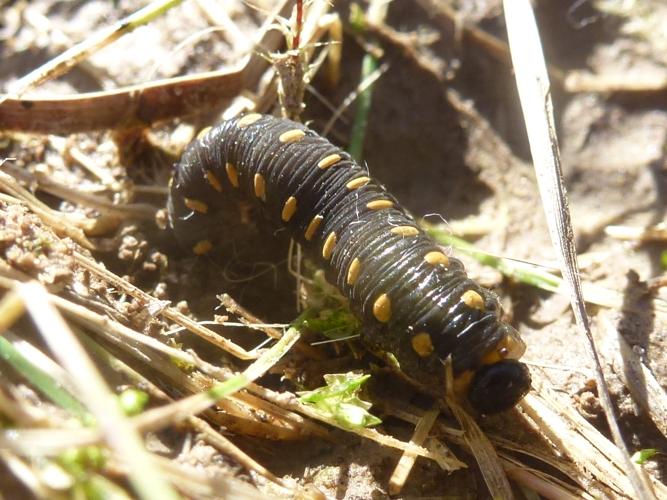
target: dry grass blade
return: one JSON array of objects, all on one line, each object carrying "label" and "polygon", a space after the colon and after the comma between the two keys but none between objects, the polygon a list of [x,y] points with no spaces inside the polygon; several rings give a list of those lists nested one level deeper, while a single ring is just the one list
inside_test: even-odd
[{"label": "dry grass blade", "polygon": [[93,444],[101,441],[103,437],[100,431],[93,428],[86,428],[81,427],[72,429],[46,429],[40,428],[18,429],[11,432],[5,431],[0,432],[0,447],[14,452],[20,455],[31,456],[54,456],[70,447],[78,447]]},{"label": "dry grass blade", "polygon": [[458,403],[454,390],[454,381],[451,355],[445,362],[444,366],[446,382],[446,388],[445,401],[464,432],[463,439],[477,461],[484,480],[488,488],[492,498],[505,499],[510,499],[514,498],[510,484],[495,449],[487,437],[474,420]]},{"label": "dry grass blade", "polygon": [[447,403],[456,418],[465,432],[464,438],[479,465],[486,484],[493,498],[510,499],[514,497],[506,475],[498,456],[492,444],[471,416],[449,397]]},{"label": "dry grass blade", "polygon": [[261,500],[265,496],[254,488],[241,481],[234,479],[230,483],[227,478],[213,477],[189,467],[185,468],[163,457],[155,457],[157,463],[159,463],[162,471],[172,479],[186,498],[247,498],[251,500]]},{"label": "dry grass blade", "polygon": [[[22,430],[20,437],[20,448],[15,445],[15,439],[4,440],[5,436],[0,435],[3,446],[7,446],[20,454],[55,454],[76,445],[81,446],[96,444],[104,437],[91,429],[78,429],[76,430]],[[237,447],[205,421],[195,416],[188,416],[187,420],[188,424],[199,433],[205,441],[236,460],[249,470],[253,471],[284,488],[293,488],[290,484],[274,475]],[[110,365],[126,374],[133,380],[144,387],[149,387],[151,393],[159,400],[172,402],[163,392],[121,361],[113,357],[98,344],[91,340],[84,337],[88,346],[105,359]],[[130,420],[139,431],[158,430],[173,423],[168,420],[159,419],[161,426],[156,429],[154,420],[148,419],[144,421]],[[184,356],[189,359],[185,353],[179,358],[177,350],[163,346],[180,360]],[[67,302],[56,296],[50,296],[61,307]],[[135,337],[145,337],[153,342],[146,344],[152,346],[159,342],[134,332]],[[74,305],[75,311],[80,312],[86,308]],[[107,324],[113,327],[113,321],[108,320]],[[18,298],[15,293],[6,296]],[[4,406],[0,397],[0,409]],[[86,318],[93,313],[88,311]],[[45,363],[39,363],[42,368]],[[0,309],[0,315],[4,312]],[[32,363],[40,360],[36,359]]]},{"label": "dry grass blade", "polygon": [[[277,329],[265,324],[246,309],[239,305],[232,297],[227,294],[223,294],[216,296],[223,307],[231,314],[237,316],[242,324],[254,329],[261,331],[273,339],[279,339],[283,334]],[[315,348],[307,344],[301,343],[295,347],[301,352],[305,354],[312,359],[323,359],[323,354]]]},{"label": "dry grass blade", "polygon": [[279,485],[286,488],[290,486],[286,481],[276,476],[229,440],[215,429],[203,419],[196,417],[189,417],[188,422],[208,443],[236,460],[247,469],[254,472]]},{"label": "dry grass blade", "polygon": [[559,485],[544,479],[537,474],[538,471],[531,470],[523,465],[519,466],[506,462],[504,466],[507,475],[519,483],[530,488],[535,492],[544,497],[549,499],[568,500],[573,500],[579,498],[593,498],[586,495],[575,495]]},{"label": "dry grass blade", "polygon": [[222,477],[205,473],[192,468],[185,469],[173,461],[163,457],[154,456],[154,459],[164,473],[190,498],[221,498],[257,500],[266,500],[266,494],[258,491],[252,486],[236,478]]},{"label": "dry grass blade", "polygon": [[614,92],[657,92],[667,88],[667,78],[656,76],[638,76],[630,77],[627,75],[599,75],[581,71],[572,71],[565,77],[564,84],[565,90],[572,93],[589,92],[607,93]]},{"label": "dry grass blade", "polygon": [[[152,337],[135,331],[128,327],[103,315],[98,314],[86,307],[67,300],[54,294],[50,300],[69,318],[112,342],[116,342],[130,346],[138,345],[145,349],[151,349],[164,354],[175,360],[185,364],[194,366],[205,372],[213,371],[214,368],[188,353],[167,345]],[[0,281],[0,286],[5,286],[4,279]]]},{"label": "dry grass blade", "polygon": [[565,416],[565,406],[555,399],[546,400],[542,397],[546,394],[535,395],[531,394],[521,403],[521,407],[544,435],[563,453],[570,457],[580,470],[582,478],[578,478],[584,483],[594,480],[606,486],[605,493],[620,495],[631,489],[631,484],[621,470],[611,461],[584,436],[580,427]]},{"label": "dry grass blade", "polygon": [[[196,416],[192,416],[187,419],[189,425],[197,432],[204,441],[223,453],[233,458],[248,470],[254,472],[283,487],[291,487],[282,479],[277,477],[215,429],[206,421]],[[159,388],[141,374],[108,352],[99,343],[87,338],[87,343],[100,355],[104,358],[113,369],[124,374],[137,385],[143,387],[151,396],[160,401],[172,402],[172,399]]]},{"label": "dry grass blade", "polygon": [[622,240],[633,241],[637,241],[641,243],[656,241],[667,241],[667,225],[664,223],[660,223],[654,226],[644,227],[616,226],[609,226],[605,227],[605,233],[609,236]]},{"label": "dry grass blade", "polygon": [[25,312],[25,307],[23,301],[15,292],[11,291],[5,295],[0,302],[0,333],[4,332],[14,324]]},{"label": "dry grass blade", "polygon": [[231,314],[238,316],[242,323],[252,328],[255,328],[263,332],[268,336],[274,339],[278,339],[282,337],[282,333],[275,328],[271,327],[261,326],[263,324],[261,320],[253,315],[246,309],[239,305],[232,297],[225,293],[217,296],[218,299],[223,307]]},{"label": "dry grass blade", "polygon": [[[632,486],[629,476],[630,471],[626,468],[620,450],[573,409],[570,403],[546,387],[536,372],[534,379],[537,389],[535,394],[531,394],[519,405],[529,419],[529,423],[563,453],[570,458],[578,471],[578,476],[570,476],[579,483],[597,491],[596,495],[617,496],[631,496]],[[656,480],[652,480],[653,484],[659,498],[667,498],[667,488]]]},{"label": "dry grass blade", "polygon": [[[13,93],[18,98],[27,91],[48,80],[56,78],[64,74],[77,64],[86,59],[96,52],[112,43],[127,33],[146,23],[182,2],[182,0],[162,0],[153,2],[129,16],[117,22],[112,26],[102,30],[51,60],[22,78],[15,83]],[[4,99],[0,99],[1,105]]]},{"label": "dry grass blade", "polygon": [[211,0],[196,0],[196,5],[211,24],[222,28],[221,34],[237,51],[244,52],[249,49],[249,41],[243,33],[229,16],[224,6],[218,2]]},{"label": "dry grass blade", "polygon": [[18,201],[22,202],[46,224],[56,232],[71,238],[85,248],[92,249],[93,245],[86,237],[83,230],[78,226],[83,223],[93,222],[89,220],[68,216],[50,208],[17,182],[14,178],[4,172],[0,171],[0,189],[15,198],[14,202]]},{"label": "dry grass blade", "polygon": [[[89,310],[85,307],[53,295],[50,300],[68,317],[144,363],[148,363],[170,381],[173,386],[185,392],[196,392],[212,386],[216,381],[227,381],[235,375],[230,370],[214,366],[200,359],[196,354],[181,351],[147,335],[141,334],[118,322]],[[328,432],[323,427],[292,412],[283,409],[278,405],[248,393],[240,393],[233,398],[237,409],[240,404],[245,407],[244,412],[250,416],[251,421],[255,420],[257,413],[272,417],[278,430],[288,431],[297,436],[316,435],[328,439]],[[189,378],[183,379],[181,372],[170,362],[165,362],[161,357],[153,357],[151,350],[166,355],[171,360],[176,360],[187,365],[194,366],[204,374],[196,377],[200,382],[195,383]],[[0,286],[11,288],[16,282],[0,277]],[[148,384],[146,380],[142,378],[140,384]],[[121,361],[115,361],[111,364],[117,365]],[[130,368],[124,367],[123,371],[127,372]],[[140,377],[137,373],[132,378]],[[217,418],[222,413],[216,413]],[[266,421],[267,426],[271,423]]]},{"label": "dry grass blade", "polygon": [[[509,47],[505,41],[462,19],[462,16],[451,6],[444,2],[440,2],[437,0],[417,0],[417,3],[426,11],[433,16],[435,21],[446,29],[456,30],[463,41],[473,44],[506,66],[511,66],[511,59]],[[550,75],[558,81],[562,81],[564,77],[562,69],[549,65],[548,70]]]},{"label": "dry grass blade", "polygon": [[164,426],[166,422],[173,423],[198,413],[212,406],[217,400],[239,391],[268,371],[298,340],[300,336],[299,331],[291,327],[280,340],[240,374],[218,384],[207,391],[190,396],[169,405],[147,411],[135,418],[140,428],[146,430]]},{"label": "dry grass blade", "polygon": [[649,499],[655,496],[643,472],[637,469],[631,460],[623,440],[604,378],[586,313],[582,294],[572,230],[560,165],[560,158],[550,94],[550,86],[539,35],[530,3],[526,0],[503,0],[510,46],[517,84],[539,188],[552,242],[557,249],[563,275],[570,288],[572,306],[577,323],[588,339],[588,346],[595,363],[596,378],[601,402],[615,441],[623,456],[625,469],[629,472],[633,488],[638,498]]},{"label": "dry grass blade", "polygon": [[388,69],[389,65],[386,63],[381,65],[360,82],[356,89],[346,97],[344,101],[337,108],[325,125],[322,130],[322,134],[325,136],[329,133],[337,121],[345,111],[360,95],[371,87]]},{"label": "dry grass blade", "polygon": [[[405,442],[386,434],[382,434],[375,430],[366,428],[361,428],[350,431],[358,435],[374,441],[384,446],[393,448],[419,456],[430,459],[437,463],[441,469],[448,471],[452,471],[467,467],[466,465],[447,452],[447,450],[437,449],[432,450],[414,444],[410,442]],[[321,418],[316,414],[311,414],[310,416],[341,428],[333,422]]]},{"label": "dry grass blade", "polygon": [[15,477],[33,494],[35,498],[53,498],[53,491],[45,486],[37,476],[36,471],[29,466],[26,459],[25,461],[11,453],[8,449],[0,449],[0,459],[4,464],[8,471]]},{"label": "dry grass blade", "polygon": [[[380,433],[373,429],[361,427],[343,428],[335,419],[326,417],[309,405],[301,403],[295,395],[290,393],[279,393],[256,384],[251,383],[246,386],[247,391],[290,411],[297,412],[314,420],[323,422],[335,427],[357,435],[375,442],[381,445],[402,451],[406,451],[431,460],[437,463],[443,470],[452,471],[465,468],[466,464],[456,459],[450,451],[444,448],[432,450],[407,442],[402,441],[392,436]],[[323,435],[314,428],[312,434],[317,435]],[[305,420],[303,425],[312,426],[309,421]]]},{"label": "dry grass blade", "polygon": [[36,425],[37,419],[19,403],[12,399],[4,388],[0,388],[0,414],[2,414],[10,420],[14,422],[23,422],[27,425]]},{"label": "dry grass blade", "polygon": [[140,497],[145,499],[154,498],[175,499],[179,497],[152,464],[152,460],[145,450],[139,435],[122,413],[113,394],[79,342],[55,308],[50,302],[48,293],[40,284],[30,283],[17,286],[17,291],[41,334],[64,368],[68,371],[81,399],[94,416],[108,443],[129,467],[129,478]]},{"label": "dry grass blade", "polygon": [[[290,349],[299,338],[297,329],[290,329],[283,338],[251,365],[241,374],[232,377],[226,382],[221,383],[209,390],[145,412],[129,421],[134,430],[144,432],[160,429],[186,419],[196,429],[206,434],[215,445],[227,451],[231,450],[240,461],[285,488],[285,483],[271,474],[249,457],[232,445],[222,436],[218,434],[205,422],[193,416],[211,406],[220,398],[227,397],[241,389],[265,373]],[[48,454],[55,453],[67,447],[93,444],[103,437],[93,429],[77,429],[75,430],[31,430],[21,431],[21,440],[3,440],[3,445],[10,446],[18,452]],[[34,285],[20,285],[21,289],[36,286]],[[7,437],[0,434],[0,441]],[[114,398],[109,395],[109,399],[113,402]]]},{"label": "dry grass blade", "polygon": [[[400,493],[415,463],[417,456],[408,451],[404,451],[389,481],[389,491],[390,495],[396,495]],[[412,438],[409,442],[420,445],[425,441],[439,414],[439,409],[436,407],[426,412],[420,419],[417,424]]]},{"label": "dry grass blade", "polygon": [[208,106],[236,96],[243,88],[243,67],[236,67],[222,71],[160,80],[151,83],[124,87],[115,90],[85,93],[71,96],[51,97],[35,97],[20,99],[8,98],[0,104],[0,119],[5,130],[10,130],[61,135],[92,130],[142,126],[158,121],[189,114],[197,110],[193,103]]},{"label": "dry grass blade", "polygon": [[[502,449],[512,452],[512,455],[499,451],[500,463],[508,476],[548,498],[569,498],[572,493],[587,499],[593,498],[585,493],[585,481],[578,481],[580,475],[570,462],[566,462],[549,454],[542,449],[529,446],[525,443],[517,444],[509,440],[495,436],[488,436],[496,449]],[[383,405],[383,411],[397,418],[416,425],[423,414],[422,410],[402,402],[393,402]],[[447,440],[467,449],[472,452],[466,440],[464,431],[448,427],[442,420],[438,420],[435,424],[439,433],[447,436]],[[528,467],[523,460],[517,460],[516,456],[530,457],[529,462],[533,464],[542,462],[560,473],[558,477]],[[578,487],[561,481],[560,477],[567,477],[578,483]],[[431,449],[434,442],[443,447],[441,441],[431,440],[427,447]]]},{"label": "dry grass blade", "polygon": [[402,441],[392,436],[381,433],[373,429],[363,427],[343,428],[335,419],[326,417],[312,407],[299,402],[294,395],[279,394],[260,386],[249,384],[248,390],[293,411],[298,412],[311,418],[328,424],[332,426],[355,434],[359,436],[373,441],[383,446],[389,447],[429,459],[437,463],[442,470],[451,471],[465,468],[466,464],[458,460],[446,448],[435,450],[426,449],[425,447]]},{"label": "dry grass blade", "polygon": [[433,15],[437,23],[449,29],[455,29],[459,30],[461,38],[465,39],[481,47],[488,53],[504,64],[509,65],[511,61],[508,47],[506,43],[498,38],[483,31],[470,23],[462,22],[461,17],[454,8],[443,2],[439,2],[436,0],[417,0],[417,3],[426,11]]},{"label": "dry grass blade", "polygon": [[[107,232],[111,226],[115,227],[121,220],[129,218],[135,219],[154,220],[157,211],[157,207],[144,203],[133,203],[115,204],[106,198],[83,192],[80,188],[76,188],[54,180],[46,176],[36,176],[23,170],[6,164],[3,169],[17,180],[23,181],[30,185],[36,184],[39,189],[67,201],[94,208],[103,215],[94,219],[81,216],[77,217],[84,231],[88,234],[93,234],[98,226],[103,226]],[[60,218],[65,218],[63,213]]]},{"label": "dry grass blade", "polygon": [[147,305],[166,318],[176,323],[202,338],[241,359],[247,360],[256,359],[257,355],[251,353],[211,330],[199,324],[173,308],[161,303],[148,294],[104,268],[96,262],[77,252],[73,252],[76,262],[113,286]]}]

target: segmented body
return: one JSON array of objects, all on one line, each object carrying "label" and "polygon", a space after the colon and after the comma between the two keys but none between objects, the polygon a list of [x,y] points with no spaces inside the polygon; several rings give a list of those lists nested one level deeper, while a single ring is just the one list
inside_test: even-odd
[{"label": "segmented body", "polygon": [[[352,311],[362,319],[365,325],[362,339],[374,352],[392,353],[405,374],[437,393],[443,394],[443,360],[452,355],[455,376],[469,382],[481,367],[509,361],[522,355],[523,346],[515,331],[499,319],[500,308],[496,296],[468,278],[460,261],[448,255],[418,227],[415,221],[388,192],[346,153],[303,125],[291,121],[258,114],[250,114],[220,124],[204,134],[187,149],[176,169],[169,200],[170,222],[180,240],[197,254],[204,254],[212,248],[211,238],[193,229],[199,227],[211,227],[224,192],[238,192],[257,203],[269,219],[289,230],[292,236],[323,263],[329,278],[349,299]],[[518,373],[511,377],[508,399],[518,399],[527,391],[527,370],[512,365]]]}]

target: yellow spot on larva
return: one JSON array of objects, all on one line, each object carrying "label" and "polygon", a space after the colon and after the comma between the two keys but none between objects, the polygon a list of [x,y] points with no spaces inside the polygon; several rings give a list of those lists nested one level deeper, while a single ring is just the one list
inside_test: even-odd
[{"label": "yellow spot on larva", "polygon": [[525,345],[515,330],[511,329],[507,331],[507,332],[495,346],[492,351],[487,352],[481,359],[482,364],[493,364],[504,359],[519,359],[524,353],[526,349]]},{"label": "yellow spot on larva", "polygon": [[494,364],[502,360],[503,358],[502,354],[496,349],[488,352],[481,358],[481,363],[485,365],[489,365]]},{"label": "yellow spot on larva", "polygon": [[496,348],[500,351],[503,357],[510,359],[520,359],[526,351],[526,346],[517,331],[510,328],[505,336]]},{"label": "yellow spot on larva", "polygon": [[461,299],[467,306],[481,311],[485,310],[484,300],[480,294],[473,290],[468,290],[462,294]]},{"label": "yellow spot on larva", "polygon": [[281,217],[284,222],[288,222],[292,217],[295,213],[297,208],[297,201],[294,196],[290,196],[285,203],[282,210]]},{"label": "yellow spot on larva", "polygon": [[184,199],[184,203],[186,207],[196,212],[204,214],[208,212],[208,205],[202,201],[186,197]]},{"label": "yellow spot on larva", "polygon": [[257,113],[251,113],[242,117],[238,122],[238,126],[239,128],[243,128],[252,124],[256,122],[262,118],[262,115]]},{"label": "yellow spot on larva", "polygon": [[360,273],[361,268],[361,264],[359,258],[354,258],[349,267],[346,281],[349,286],[354,285],[358,278]]},{"label": "yellow spot on larva", "polygon": [[381,294],[375,301],[373,305],[373,314],[379,322],[386,323],[390,320],[392,312],[391,307],[391,302],[387,294]]},{"label": "yellow spot on larva", "polygon": [[419,234],[418,228],[411,226],[396,226],[389,231],[393,234],[402,236],[407,237],[411,236],[415,236]]},{"label": "yellow spot on larva", "polygon": [[266,186],[264,177],[258,173],[254,175],[253,185],[254,183],[254,190],[256,197],[261,199],[262,201],[266,201]]},{"label": "yellow spot on larva", "polygon": [[230,182],[234,188],[238,188],[239,186],[238,173],[236,167],[231,163],[227,162],[225,166],[225,168],[228,178]]},{"label": "yellow spot on larva", "polygon": [[331,232],[327,237],[323,245],[322,255],[325,260],[329,260],[333,252],[335,246],[337,242],[337,236],[335,232]]},{"label": "yellow spot on larva", "polygon": [[209,183],[216,191],[221,192],[222,192],[222,186],[219,180],[213,171],[209,170],[206,170],[206,177]]},{"label": "yellow spot on larva", "polygon": [[279,137],[279,141],[282,143],[287,143],[296,142],[302,139],[306,134],[303,130],[297,129],[293,129],[282,133]]},{"label": "yellow spot on larva", "polygon": [[413,336],[411,340],[411,344],[413,349],[419,356],[423,357],[427,357],[433,353],[434,349],[432,342],[431,337],[428,333],[424,332],[420,332]]},{"label": "yellow spot on larva", "polygon": [[213,244],[208,240],[201,240],[194,245],[192,249],[195,254],[198,255],[203,255],[207,253],[213,248]]},{"label": "yellow spot on larva", "polygon": [[369,209],[374,210],[379,210],[384,209],[391,208],[395,205],[392,201],[388,200],[374,200],[372,201],[367,203],[366,207]]},{"label": "yellow spot on larva", "polygon": [[364,186],[370,182],[370,178],[365,176],[361,176],[363,177],[358,177],[354,179],[353,179],[346,184],[347,189],[352,190],[354,190]]},{"label": "yellow spot on larva", "polygon": [[437,251],[432,251],[427,253],[424,257],[424,259],[428,264],[435,265],[442,264],[440,265],[449,266],[449,259],[444,253]]},{"label": "yellow spot on larva", "polygon": [[330,167],[332,166],[341,160],[341,156],[338,154],[334,153],[327,156],[318,162],[317,166],[321,169],[325,169]]},{"label": "yellow spot on larva", "polygon": [[316,215],[311,221],[308,226],[305,232],[304,236],[307,241],[312,240],[324,217],[320,215]]},{"label": "yellow spot on larva", "polygon": [[208,127],[206,127],[199,131],[196,137],[199,141],[200,140],[210,131],[212,127],[210,126]]}]

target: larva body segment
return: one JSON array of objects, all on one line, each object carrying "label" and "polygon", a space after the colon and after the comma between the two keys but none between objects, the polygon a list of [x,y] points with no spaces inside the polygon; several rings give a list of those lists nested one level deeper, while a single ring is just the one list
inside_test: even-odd
[{"label": "larva body segment", "polygon": [[169,199],[170,223],[178,238],[197,253],[197,249],[210,248],[209,237],[201,228],[215,227],[216,212],[225,193],[236,192],[258,204],[270,220],[287,229],[312,255],[319,258],[329,278],[350,301],[351,308],[364,322],[363,342],[373,351],[393,354],[405,374],[438,395],[444,395],[444,359],[451,355],[457,380],[471,380],[468,390],[469,401],[482,413],[492,413],[512,406],[529,390],[530,378],[526,366],[516,361],[525,350],[516,330],[499,320],[500,307],[496,296],[467,277],[460,261],[444,254],[439,246],[418,228],[415,221],[388,192],[346,153],[301,124],[264,115],[251,114],[219,124],[188,147],[176,168]]}]

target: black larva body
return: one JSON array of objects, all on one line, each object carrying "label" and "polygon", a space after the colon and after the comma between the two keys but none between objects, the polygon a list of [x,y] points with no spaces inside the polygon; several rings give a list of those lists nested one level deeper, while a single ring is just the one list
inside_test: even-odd
[{"label": "black larva body", "polygon": [[441,248],[418,228],[414,220],[391,195],[346,153],[301,124],[264,115],[251,114],[221,123],[203,135],[188,147],[176,168],[169,199],[170,222],[178,238],[196,253],[205,254],[212,246],[208,235],[198,233],[197,228],[211,227],[224,192],[238,191],[261,206],[267,217],[285,228],[308,250],[323,262],[329,278],[349,299],[351,308],[364,322],[363,342],[373,351],[393,354],[403,372],[436,394],[444,395],[444,359],[452,355],[455,378],[468,389],[468,400],[482,413],[492,413],[512,406],[528,391],[530,379],[526,366],[513,359],[522,355],[522,344],[515,330],[498,320],[499,306],[496,296],[467,277],[460,261],[444,254]]}]

